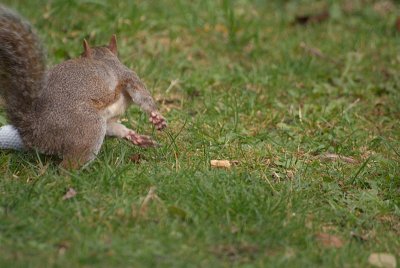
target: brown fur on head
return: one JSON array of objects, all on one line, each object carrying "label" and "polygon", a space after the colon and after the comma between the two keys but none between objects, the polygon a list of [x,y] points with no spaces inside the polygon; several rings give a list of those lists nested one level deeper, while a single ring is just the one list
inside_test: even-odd
[{"label": "brown fur on head", "polygon": [[95,47],[91,48],[86,39],[84,39],[83,44],[83,45],[84,50],[80,57],[87,58],[94,58],[92,59],[104,58],[104,56],[110,55],[110,51],[113,56],[118,56],[117,43],[116,39],[116,35],[114,33],[111,38],[109,42],[108,46],[103,46]]}]

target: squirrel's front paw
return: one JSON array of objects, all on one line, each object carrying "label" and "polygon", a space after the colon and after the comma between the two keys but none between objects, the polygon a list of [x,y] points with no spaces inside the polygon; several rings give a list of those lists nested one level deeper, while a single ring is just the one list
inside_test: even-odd
[{"label": "squirrel's front paw", "polygon": [[145,148],[150,147],[155,147],[159,144],[150,137],[145,135],[141,135],[136,133],[132,131],[132,132],[129,133],[125,138],[129,140],[134,144],[141,147]]},{"label": "squirrel's front paw", "polygon": [[149,121],[155,126],[157,130],[161,130],[165,128],[167,125],[166,119],[159,113],[157,112],[151,112],[150,115]]}]

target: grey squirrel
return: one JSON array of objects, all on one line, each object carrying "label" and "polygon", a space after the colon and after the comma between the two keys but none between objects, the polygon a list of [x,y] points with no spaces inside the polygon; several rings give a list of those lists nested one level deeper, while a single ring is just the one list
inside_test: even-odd
[{"label": "grey squirrel", "polygon": [[85,39],[83,45],[84,51],[79,58],[65,61],[47,70],[45,64],[45,55],[40,41],[29,23],[16,13],[5,7],[0,5],[0,90],[5,100],[6,113],[10,123],[26,149],[35,149],[44,154],[59,155],[62,159],[61,166],[68,169],[73,168],[78,168],[94,159],[99,152],[105,136],[113,136],[130,140],[136,145],[146,147],[157,145],[149,136],[141,135],[119,123],[118,118],[133,102],[149,115],[150,121],[159,131],[166,127],[166,120],[159,112],[152,97],[135,72],[129,69],[118,60],[117,53],[117,46],[115,34],[107,46],[91,47]]}]

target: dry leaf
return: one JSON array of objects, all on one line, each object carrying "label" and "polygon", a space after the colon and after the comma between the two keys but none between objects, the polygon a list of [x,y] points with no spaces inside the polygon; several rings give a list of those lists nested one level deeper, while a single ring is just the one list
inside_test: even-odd
[{"label": "dry leaf", "polygon": [[398,17],[396,21],[396,28],[399,33],[400,31],[400,17]]},{"label": "dry leaf", "polygon": [[320,159],[330,161],[337,161],[339,160],[348,163],[352,164],[356,164],[357,162],[356,160],[350,157],[348,157],[336,154],[329,153],[325,153],[327,154],[320,155]]},{"label": "dry leaf", "polygon": [[317,14],[304,15],[296,16],[295,20],[292,24],[305,25],[317,23],[320,23],[328,19],[329,19],[330,15],[329,11],[327,10]]},{"label": "dry leaf", "polygon": [[325,247],[332,248],[341,248],[343,245],[344,244],[340,237],[333,235],[332,235],[325,233],[318,233],[317,235],[316,233],[316,238],[320,243],[322,245]]},{"label": "dry leaf", "polygon": [[378,267],[387,268],[396,268],[396,259],[394,255],[387,253],[373,253],[369,256],[368,261],[371,265]]},{"label": "dry leaf", "polygon": [[67,200],[73,198],[77,193],[73,188],[69,188],[67,192],[65,194],[62,199],[65,200]]},{"label": "dry leaf", "polygon": [[141,154],[135,154],[131,155],[129,159],[133,162],[133,163],[138,164],[143,160],[145,159],[143,155]]}]

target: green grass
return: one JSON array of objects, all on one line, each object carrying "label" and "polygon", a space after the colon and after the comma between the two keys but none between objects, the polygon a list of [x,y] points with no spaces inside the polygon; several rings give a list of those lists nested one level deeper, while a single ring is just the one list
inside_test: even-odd
[{"label": "green grass", "polygon": [[[158,133],[147,123],[147,119],[135,106],[128,111],[126,124],[145,134],[153,135],[164,145],[157,149],[143,150],[121,140],[107,139],[96,161],[86,169],[70,173],[59,172],[58,159],[29,152],[0,151],[0,267],[66,267],[89,266],[112,267],[344,267],[367,267],[370,253],[383,252],[393,254],[400,262],[400,104],[400,36],[393,26],[400,7],[395,6],[384,14],[379,14],[372,3],[355,4],[350,11],[339,1],[188,1],[109,1],[6,1],[33,23],[47,46],[49,65],[80,55],[83,37],[93,44],[105,44],[113,33],[117,34],[121,60],[140,75],[160,104],[160,109],[170,122],[167,132]],[[291,25],[298,13],[317,12],[325,5],[331,12],[331,18],[325,22],[307,26]],[[226,171],[209,167],[212,159],[239,160],[239,164]],[[338,248],[326,245],[318,239],[320,233],[332,234],[343,242]],[[327,153],[350,157],[356,162],[327,161],[320,157]],[[142,203],[151,186],[155,186],[159,201],[153,199],[143,208]],[[71,186],[78,194],[69,200],[61,199]],[[306,48],[318,48],[325,57],[311,55]],[[139,154],[145,159],[139,163],[131,162],[130,156]],[[6,123],[2,112],[0,122]]]}]

